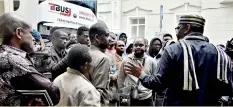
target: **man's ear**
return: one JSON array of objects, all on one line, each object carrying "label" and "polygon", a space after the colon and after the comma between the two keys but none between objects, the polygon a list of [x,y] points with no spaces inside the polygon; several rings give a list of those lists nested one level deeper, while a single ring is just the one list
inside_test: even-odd
[{"label": "man's ear", "polygon": [[18,39],[21,39],[22,37],[22,28],[20,27],[15,30],[15,34]]},{"label": "man's ear", "polygon": [[230,42],[231,41],[227,41],[226,46],[227,48],[228,46]]},{"label": "man's ear", "polygon": [[97,34],[95,34],[95,39],[98,43],[99,41],[99,37],[101,37]]},{"label": "man's ear", "polygon": [[191,25],[189,24],[187,24],[185,28],[185,32],[184,33],[185,35],[189,33],[190,33]]}]

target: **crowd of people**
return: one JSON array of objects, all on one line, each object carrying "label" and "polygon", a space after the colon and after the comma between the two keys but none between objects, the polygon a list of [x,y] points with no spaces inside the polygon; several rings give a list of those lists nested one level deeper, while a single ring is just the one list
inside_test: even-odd
[{"label": "crowd of people", "polygon": [[[149,41],[145,38],[137,38],[129,39],[126,33],[116,34],[110,31],[104,22],[100,20],[89,28],[84,26],[79,27],[74,35],[69,29],[61,27],[53,27],[50,31],[48,42],[43,39],[38,31],[32,29],[30,24],[25,21],[22,17],[12,13],[6,13],[0,16],[0,36],[1,40],[0,51],[0,105],[3,106],[96,106],[216,106],[231,105],[233,92],[232,79],[233,38],[227,42],[226,46],[222,45],[214,46],[207,37],[203,36],[205,21],[203,17],[196,15],[182,15],[179,21],[179,25],[175,28],[178,41],[174,41],[172,34],[164,34],[162,39],[156,37]],[[37,96],[41,93],[46,96]]]}]

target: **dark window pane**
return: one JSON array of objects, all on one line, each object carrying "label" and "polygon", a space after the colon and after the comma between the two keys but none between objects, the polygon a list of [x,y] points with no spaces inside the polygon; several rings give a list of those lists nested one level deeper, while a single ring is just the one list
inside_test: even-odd
[{"label": "dark window pane", "polygon": [[13,3],[14,7],[14,11],[18,10],[20,5],[20,1],[18,0],[14,0]]}]

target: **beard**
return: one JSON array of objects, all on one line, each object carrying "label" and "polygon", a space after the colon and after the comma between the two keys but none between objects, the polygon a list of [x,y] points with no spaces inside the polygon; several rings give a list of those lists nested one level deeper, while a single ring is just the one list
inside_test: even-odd
[{"label": "beard", "polygon": [[117,51],[115,52],[119,55],[121,55],[125,52],[123,51]]},{"label": "beard", "polygon": [[134,54],[137,58],[138,56],[138,58],[143,56],[144,55],[144,51],[141,50],[140,52],[136,52],[135,50]]},{"label": "beard", "polygon": [[107,49],[108,47],[108,45],[104,44],[99,44],[99,48],[103,49]]},{"label": "beard", "polygon": [[20,48],[24,51],[28,53],[33,53],[34,51],[33,45],[32,47],[29,43],[22,43]]}]

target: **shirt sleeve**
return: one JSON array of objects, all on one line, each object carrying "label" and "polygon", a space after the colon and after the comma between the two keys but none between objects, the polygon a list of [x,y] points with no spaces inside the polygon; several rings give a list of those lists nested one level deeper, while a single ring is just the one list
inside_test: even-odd
[{"label": "shirt sleeve", "polygon": [[[48,79],[41,74],[37,72],[34,68],[30,66],[28,70],[28,73],[26,75],[18,76],[14,78],[11,79],[11,82],[15,89],[18,90],[46,90],[48,93],[54,105],[58,104],[60,99],[60,93],[58,87],[57,87]],[[26,70],[25,68],[24,70]]]},{"label": "shirt sleeve", "polygon": [[101,95],[101,101],[102,101],[101,103],[105,105],[108,105],[109,98],[107,97],[109,96],[108,93],[109,75],[110,69],[110,62],[108,58],[106,57],[104,57],[100,62],[95,69],[95,70],[92,75],[93,75],[92,80],[93,78],[92,83],[100,93]]},{"label": "shirt sleeve", "polygon": [[124,83],[126,76],[124,69],[124,65],[125,61],[123,61],[120,67],[120,69],[118,73],[118,76],[117,81],[119,89],[123,88],[124,87]]},{"label": "shirt sleeve", "polygon": [[144,87],[154,90],[161,90],[165,88],[168,82],[168,76],[170,72],[171,65],[172,61],[171,63],[172,60],[167,50],[165,48],[164,54],[163,54],[161,59],[158,65],[157,71],[156,69],[155,72],[157,72],[153,75],[146,75],[143,71],[139,78]]}]

